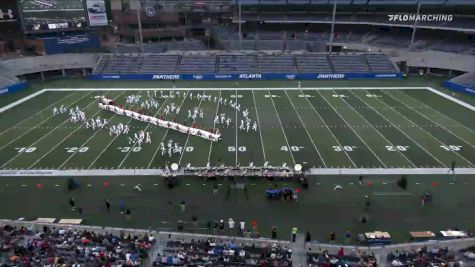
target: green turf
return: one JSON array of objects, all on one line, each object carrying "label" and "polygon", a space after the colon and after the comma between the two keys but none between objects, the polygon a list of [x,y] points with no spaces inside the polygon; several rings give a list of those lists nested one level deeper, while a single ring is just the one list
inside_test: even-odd
[{"label": "green turf", "polygon": [[[181,107],[180,114],[169,113],[164,119],[173,120],[189,125],[195,123],[202,129],[219,128],[222,133],[222,140],[215,144],[197,137],[186,135],[104,111],[99,109],[97,96],[104,95],[116,99],[117,104],[127,106],[124,99],[131,94],[140,94],[145,98],[155,93],[149,90],[132,91],[122,90],[106,91],[73,91],[46,92],[2,113],[0,120],[0,169],[108,169],[161,168],[174,162],[180,165],[205,166],[207,162],[229,166],[254,164],[261,167],[267,160],[271,166],[302,164],[307,167],[322,168],[422,168],[445,167],[455,160],[458,167],[473,167],[475,160],[475,131],[467,109],[425,89],[381,90],[189,90],[164,90],[165,97],[171,92],[172,98],[157,98],[161,108],[149,112],[155,116],[163,115],[164,106],[174,104]],[[126,124],[131,125],[131,134],[143,130],[151,133],[153,142],[139,147],[135,144],[129,144],[128,136],[111,136],[107,129],[86,129],[83,125],[70,122],[68,113],[52,116],[52,106],[81,107],[89,118],[100,116],[109,120],[109,125]],[[241,105],[241,112],[213,101],[201,101],[196,98],[196,94],[204,94],[236,101]],[[247,132],[238,129],[244,109],[249,110],[251,121],[259,121],[259,130]],[[170,157],[161,153],[158,145],[171,141],[182,147]],[[213,125],[215,114],[227,114],[233,121],[229,127],[224,124]],[[193,121],[188,118],[188,110],[202,108],[206,116]]]},{"label": "green turf", "polygon": [[[206,114],[204,119],[197,118],[196,124],[204,128],[212,128],[215,114],[225,113],[234,120],[230,127],[218,125],[224,139],[216,143],[170,131],[99,110],[95,96],[104,94],[116,98],[124,105],[124,97],[132,92],[123,90],[107,92],[46,92],[20,105],[0,114],[0,169],[29,168],[157,168],[173,162],[204,167],[208,161],[229,165],[254,163],[261,166],[267,160],[273,165],[303,163],[307,166],[334,168],[413,167],[446,167],[455,159],[458,167],[475,167],[475,122],[471,111],[426,90],[345,90],[323,91],[274,90],[270,91],[232,90],[228,91],[208,90],[206,94],[237,100],[242,109],[249,109],[251,119],[259,121],[259,132],[236,131],[236,116],[238,125],[242,116],[226,106],[187,97],[160,99],[161,109],[172,102],[182,106],[182,113],[175,118],[180,122],[192,123],[187,118],[187,110],[200,106]],[[470,208],[474,204],[472,176],[459,177],[456,184],[449,184],[450,176],[409,176],[409,195],[394,196],[404,191],[394,184],[398,177],[376,176],[366,179],[375,183],[372,187],[358,186],[356,177],[311,177],[310,188],[300,194],[298,203],[271,202],[264,199],[264,190],[274,185],[266,180],[248,179],[248,194],[238,190],[228,191],[224,180],[216,181],[221,185],[217,197],[212,194],[213,183],[196,177],[183,178],[176,189],[168,189],[161,177],[80,177],[81,189],[71,193],[66,190],[66,178],[22,177],[3,178],[0,182],[0,204],[0,214],[6,218],[29,217],[85,218],[86,224],[165,229],[175,229],[177,219],[190,221],[193,214],[198,217],[198,224],[185,224],[189,228],[206,228],[206,221],[230,218],[248,221],[257,220],[262,234],[269,237],[272,224],[279,226],[279,237],[287,238],[292,226],[297,225],[302,231],[310,230],[315,238],[325,242],[330,231],[337,231],[337,238],[343,242],[343,232],[349,228],[355,233],[373,230],[389,230],[396,241],[405,241],[409,230],[439,230],[451,227],[470,228],[475,218]],[[142,96],[147,88],[164,88],[165,94],[175,86],[208,88],[241,87],[287,88],[296,86],[296,81],[184,82],[89,81],[74,79],[32,84],[31,89],[0,97],[0,107],[44,88],[143,88]],[[110,124],[130,123],[132,133],[145,128],[152,133],[153,142],[138,149],[129,144],[125,136],[111,137],[107,130],[91,131],[70,122],[67,115],[51,117],[51,106],[77,105],[91,115],[108,118]],[[410,78],[399,81],[304,81],[303,86],[328,87],[429,86],[450,94],[440,86],[441,79]],[[161,156],[159,143],[170,139],[179,142],[185,152],[174,154],[172,158]],[[370,219],[366,225],[357,221],[364,212],[363,194],[373,195],[373,205],[368,212]],[[133,219],[129,222],[118,212],[117,205],[122,199],[133,209]],[[434,193],[434,202],[422,209],[419,198],[426,189]],[[84,210],[82,215],[70,212],[67,201],[71,195]],[[106,214],[103,201],[108,197],[115,206],[110,214]],[[474,105],[474,97],[456,94],[457,98]],[[189,203],[186,212],[182,213],[178,204],[182,199]],[[18,153],[19,148],[34,148],[32,153]],[[277,186],[299,186],[290,182],[277,182]],[[333,192],[334,184],[342,184],[343,191]],[[131,189],[141,183],[142,193]],[[102,187],[105,180],[110,181],[110,188]],[[432,187],[432,181],[440,182],[440,186]]]},{"label": "green turf", "polygon": [[[169,190],[162,177],[83,177],[77,178],[81,185],[77,191],[69,192],[67,188],[67,178],[16,177],[0,179],[0,201],[9,205],[0,205],[0,212],[3,218],[14,219],[24,217],[84,218],[86,224],[103,226],[132,227],[166,230],[176,230],[177,220],[185,220],[187,231],[211,233],[206,228],[206,222],[222,219],[226,220],[231,217],[236,221],[246,221],[248,226],[252,220],[258,221],[260,233],[269,238],[272,224],[279,227],[279,238],[288,239],[292,226],[298,226],[301,231],[310,231],[315,239],[326,242],[330,231],[336,231],[338,241],[344,242],[344,231],[349,228],[354,234],[376,230],[389,231],[396,242],[406,241],[409,231],[427,230],[438,231],[455,227],[466,230],[473,229],[474,214],[471,207],[475,204],[473,192],[473,176],[457,177],[456,184],[450,184],[450,176],[409,176],[408,190],[404,191],[396,185],[397,177],[365,177],[363,186],[359,186],[356,177],[326,177],[310,178],[310,189],[302,189],[297,202],[268,201],[263,194],[266,188],[289,186],[295,188],[300,187],[298,183],[251,179],[247,180],[247,194],[242,190],[228,190],[226,180],[205,181],[201,178],[195,177],[182,178],[178,187]],[[121,199],[132,211],[132,221],[127,221],[124,215],[120,214],[118,206]],[[421,207],[420,198],[425,191],[430,191],[433,195],[433,202]],[[69,210],[68,198],[73,197],[79,207],[83,208],[83,215]],[[369,210],[365,210],[364,194],[371,196],[372,204]],[[105,212],[105,199],[109,199],[112,204],[110,213]],[[364,214],[369,215],[369,220],[365,225],[358,220]],[[336,183],[343,185],[343,191],[332,191]],[[185,212],[181,212],[179,204],[183,200],[187,203]],[[213,194],[213,185],[220,184],[217,196]],[[142,192],[132,189],[137,183],[142,187]],[[197,216],[197,224],[190,223],[193,215]],[[109,181],[109,187],[104,187],[104,181]],[[368,187],[366,182],[372,182],[372,186]],[[438,182],[437,186],[431,185],[434,181]],[[44,187],[38,188],[38,183]]]}]

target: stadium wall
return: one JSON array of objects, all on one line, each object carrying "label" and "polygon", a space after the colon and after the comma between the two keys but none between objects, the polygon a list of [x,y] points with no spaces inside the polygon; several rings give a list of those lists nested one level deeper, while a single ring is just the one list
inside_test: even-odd
[{"label": "stadium wall", "polygon": [[3,88],[0,88],[0,95],[4,95],[10,93],[11,93],[25,89],[28,87],[28,83],[24,81],[22,82],[16,83]]},{"label": "stadium wall", "polygon": [[208,81],[213,80],[338,80],[349,79],[347,80],[356,79],[402,79],[402,73],[322,73],[247,73],[242,74],[92,74],[88,76],[88,80],[204,80]]},{"label": "stadium wall", "polygon": [[465,93],[470,95],[475,96],[475,88],[467,87],[469,86],[464,85],[448,80],[443,82],[443,85],[447,88],[454,91],[459,92]]}]

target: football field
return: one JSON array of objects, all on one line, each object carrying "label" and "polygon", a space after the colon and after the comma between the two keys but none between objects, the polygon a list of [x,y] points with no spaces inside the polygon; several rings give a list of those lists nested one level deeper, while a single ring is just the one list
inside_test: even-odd
[{"label": "football field", "polygon": [[[121,174],[120,170],[156,170],[175,162],[180,166],[204,167],[209,163],[213,166],[221,165],[230,166],[262,166],[266,163],[271,166],[302,164],[306,170],[312,170],[312,174],[350,171],[379,174],[417,170],[420,174],[446,170],[453,162],[467,173],[473,172],[475,165],[475,132],[474,107],[428,87],[371,87],[309,88],[164,88],[156,89],[120,88],[44,89],[0,109],[0,169],[3,176],[14,175],[21,170],[84,170],[103,171],[114,170]],[[194,123],[201,129],[218,128],[222,135],[222,140],[214,142],[166,129],[102,110],[98,106],[100,95],[115,99],[117,105],[132,109],[139,109],[140,103],[128,104],[125,99],[131,95],[141,95],[141,101],[153,99],[159,103],[158,107],[147,111],[152,115],[190,125]],[[108,126],[101,128],[86,128],[84,123],[71,123],[69,112],[53,116],[53,108],[62,106],[85,111],[87,119],[100,117],[108,120]],[[130,142],[129,137],[142,130],[149,133],[153,142],[140,145],[135,142]],[[109,132],[109,127],[120,124],[131,125],[129,134],[116,135]],[[257,123],[257,130],[247,129],[243,113],[246,109],[249,113],[250,124]],[[165,145],[170,142],[175,145],[171,156],[160,149],[162,141]],[[187,112],[195,109],[203,111],[204,116],[190,119]],[[180,108],[180,112],[165,114],[164,109],[172,105]],[[216,122],[215,116],[230,118],[231,124]],[[230,101],[241,106],[239,111],[229,105]]]}]

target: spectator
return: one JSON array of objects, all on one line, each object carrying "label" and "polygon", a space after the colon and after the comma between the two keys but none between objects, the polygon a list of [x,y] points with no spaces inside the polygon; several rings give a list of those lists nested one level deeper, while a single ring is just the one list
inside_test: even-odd
[{"label": "spectator", "polygon": [[75,202],[73,198],[71,197],[69,200],[69,204],[71,208],[71,211],[74,211],[75,209]]},{"label": "spectator", "polygon": [[273,239],[277,239],[277,226],[273,226],[272,229],[272,236],[271,234],[272,238]]},{"label": "spectator", "polygon": [[295,242],[296,240],[296,236],[298,232],[298,228],[297,227],[293,227],[291,232],[292,238],[292,242]]},{"label": "spectator", "polygon": [[109,201],[110,200],[106,200],[105,205],[106,205],[106,209],[109,213],[111,205]]}]

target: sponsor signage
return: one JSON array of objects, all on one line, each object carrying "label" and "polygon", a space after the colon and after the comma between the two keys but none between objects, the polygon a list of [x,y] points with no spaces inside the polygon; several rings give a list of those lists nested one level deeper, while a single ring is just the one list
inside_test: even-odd
[{"label": "sponsor signage", "polygon": [[246,73],[242,74],[98,74],[90,75],[88,79],[110,79],[133,80],[300,80],[339,79],[392,79],[403,78],[400,73],[379,74],[371,73],[321,73],[317,74],[313,73]]},{"label": "sponsor signage", "polygon": [[87,0],[86,3],[86,7],[88,16],[89,24],[91,27],[98,26],[106,26],[108,25],[108,21],[107,17],[106,8],[104,0]]}]

